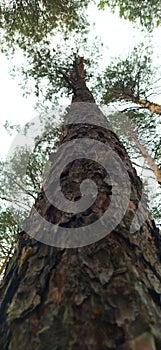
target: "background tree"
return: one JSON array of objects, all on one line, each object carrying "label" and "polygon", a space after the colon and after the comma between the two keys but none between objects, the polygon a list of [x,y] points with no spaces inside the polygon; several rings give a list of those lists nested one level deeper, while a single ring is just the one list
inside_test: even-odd
[{"label": "background tree", "polygon": [[[161,88],[160,83],[161,80],[156,68],[152,63],[153,61],[152,48],[144,45],[144,43],[140,43],[139,45],[132,50],[132,52],[128,54],[127,58],[123,59],[120,57],[115,58],[113,63],[109,65],[103,74],[104,91],[103,94],[103,102],[108,103],[112,101],[121,100],[130,101],[135,103],[144,108],[149,110],[153,113],[161,114],[160,105],[153,103],[153,98],[159,94]],[[98,77],[98,81],[102,79]]]},{"label": "background tree", "polygon": [[[115,111],[115,116],[111,116],[110,120],[122,141],[126,146],[134,164],[140,166],[140,156],[144,158],[145,162],[143,167],[151,169],[155,176],[158,183],[160,184],[161,173],[160,164],[160,144],[161,140],[160,135],[160,129],[158,126],[160,123],[160,118],[161,106],[153,101],[160,92],[160,84],[159,69],[153,67],[152,62],[152,49],[149,47],[145,47],[143,43],[136,47],[125,59],[115,58],[111,64],[106,68],[105,72],[98,76],[97,88],[102,85],[102,103],[106,105],[111,103]],[[152,197],[151,202],[151,207],[153,212],[157,213],[157,210],[160,200],[155,201]],[[157,199],[159,199],[160,189],[158,188],[156,192],[158,192]],[[157,215],[158,222],[161,222]]]},{"label": "background tree", "polygon": [[[49,130],[49,118],[47,121],[43,120],[42,127],[42,133],[34,138],[35,145],[33,149],[30,147],[22,146],[15,150],[10,158],[8,156],[8,161],[1,161],[0,164],[1,174],[0,181],[1,185],[0,194],[1,205],[0,212],[0,227],[1,231],[0,242],[1,247],[0,266],[3,267],[7,257],[9,258],[10,254],[10,250],[17,238],[17,234],[20,229],[22,221],[28,216],[37,194],[43,181],[46,172],[49,165],[48,159],[49,155],[54,149],[56,146],[60,131],[60,127],[53,127],[51,124]],[[26,125],[24,129],[20,130],[20,127],[10,125],[6,123],[7,130],[15,130],[16,127],[22,135],[26,135],[27,138],[32,131],[32,125]]]},{"label": "background tree", "polygon": [[84,12],[89,2],[85,0],[70,0],[66,2],[62,1],[58,1],[34,0],[35,1],[27,0],[18,0],[4,1],[2,0],[0,6],[0,26],[2,35],[1,38],[1,44],[6,54],[10,47],[13,50],[18,47],[25,51],[28,51],[30,47],[46,39],[52,32],[55,28],[58,30],[67,32],[74,30],[83,32],[82,31],[87,29],[87,20],[84,15]]},{"label": "background tree", "polygon": [[130,1],[124,0],[118,1],[120,0],[101,0],[99,4],[100,9],[103,9],[106,5],[110,7],[111,8],[113,12],[118,9],[120,17],[136,23],[139,21],[141,25],[151,31],[154,27],[155,26],[159,26],[161,22],[161,7],[159,3],[159,6],[155,0],[145,1],[143,0],[139,1],[135,1],[135,2],[131,0]]}]

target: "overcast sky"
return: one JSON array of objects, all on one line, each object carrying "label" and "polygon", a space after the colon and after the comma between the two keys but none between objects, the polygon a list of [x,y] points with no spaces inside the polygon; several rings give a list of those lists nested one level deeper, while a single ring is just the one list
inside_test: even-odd
[{"label": "overcast sky", "polygon": [[[0,131],[1,135],[0,142],[0,154],[6,154],[11,144],[11,139],[5,131],[3,125],[6,120],[11,121],[16,124],[20,123],[22,125],[31,120],[36,114],[34,107],[36,100],[34,94],[26,98],[22,97],[22,92],[21,88],[18,84],[20,78],[12,79],[9,73],[9,70],[13,64],[12,60],[8,61],[4,55],[0,54],[0,95],[1,99],[0,108]],[[104,11],[98,11],[95,6],[91,6],[88,11],[91,24],[91,31],[90,36],[92,40],[96,34],[101,37],[104,44],[103,56],[102,61],[102,66],[105,66],[109,61],[110,57],[117,56],[120,54],[127,54],[130,49],[144,39],[145,35],[138,29],[134,28],[133,24],[120,19],[117,14],[113,15],[108,8]],[[159,46],[159,39],[161,36],[161,28],[154,30],[154,32],[152,41],[155,46],[158,56],[161,56],[161,50]],[[157,96],[156,102],[161,103],[161,97]],[[93,30],[92,23],[95,22],[95,27]]]}]

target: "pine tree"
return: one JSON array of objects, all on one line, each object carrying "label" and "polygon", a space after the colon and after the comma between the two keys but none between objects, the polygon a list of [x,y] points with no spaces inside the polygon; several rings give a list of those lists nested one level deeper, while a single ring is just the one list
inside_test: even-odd
[{"label": "pine tree", "polygon": [[[104,116],[95,103],[92,94],[86,86],[83,60],[79,59],[78,63],[73,65],[73,70],[70,75],[65,77],[74,92],[72,103],[65,118],[59,145],[63,151],[56,157],[55,153],[50,155],[51,169],[38,195],[29,217],[24,224],[23,231],[19,233],[18,244],[13,256],[8,263],[0,291],[1,302],[0,309],[0,345],[2,350],[45,350],[56,350],[114,349],[127,350],[160,349],[161,345],[160,293],[161,289],[160,239],[158,230],[147,209],[146,197],[144,196],[142,183],[131,164],[128,154]],[[77,212],[67,211],[64,204],[64,211],[56,207],[49,198],[56,186],[55,181],[55,175],[63,158],[66,165],[60,177],[62,191],[67,199],[72,202],[71,207],[82,199],[80,185],[84,180],[89,179],[96,183],[98,192],[95,200],[87,209]],[[82,144],[86,146],[86,154],[80,157]],[[73,232],[76,228],[81,228],[81,235],[76,236]],[[67,232],[66,241],[62,240],[62,229]],[[106,221],[103,216],[108,210],[111,214]],[[109,167],[107,171],[103,166],[103,162],[107,163]],[[86,201],[89,194],[88,185],[86,189],[87,194]],[[78,157],[73,159],[75,151]],[[73,148],[74,143],[78,140],[75,144],[77,148]],[[92,154],[93,158],[87,157]]]}]

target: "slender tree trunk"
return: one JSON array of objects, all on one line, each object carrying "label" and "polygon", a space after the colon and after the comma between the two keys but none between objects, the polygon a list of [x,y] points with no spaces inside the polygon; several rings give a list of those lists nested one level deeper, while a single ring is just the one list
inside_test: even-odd
[{"label": "slender tree trunk", "polygon": [[145,99],[141,99],[137,97],[135,97],[131,95],[128,95],[124,94],[120,96],[120,99],[127,100],[135,103],[140,105],[142,107],[147,109],[153,113],[155,113],[161,115],[161,105],[153,102],[148,101],[150,100]]},{"label": "slender tree trunk", "polygon": [[[79,186],[84,179],[89,178],[97,183],[98,193],[96,200],[85,212],[70,214],[54,207],[48,200],[45,194],[44,189],[47,182],[51,185],[54,181],[53,172],[57,165],[54,161],[54,154],[51,158],[52,163],[48,178],[38,196],[26,225],[27,229],[19,234],[17,249],[8,264],[0,292],[1,301],[0,310],[0,349],[5,350],[100,350],[131,350],[161,350],[161,286],[160,239],[158,231],[146,208],[146,199],[142,200],[137,220],[146,213],[146,220],[142,226],[138,225],[136,233],[131,233],[130,227],[137,211],[142,193],[142,183],[137,175],[123,146],[110,128],[103,127],[105,118],[94,103],[94,99],[85,84],[82,69],[77,68],[74,84],[74,94],[73,103],[68,113],[62,132],[60,144],[65,145],[76,139],[85,140],[94,140],[110,147],[121,160],[125,167],[129,176],[131,188],[130,198],[126,212],[120,223],[106,236],[92,244],[76,248],[57,248],[39,242],[35,239],[30,237],[26,232],[32,232],[35,237],[43,228],[42,223],[35,219],[35,209],[51,224],[57,223],[62,227],[72,228],[82,226],[88,236],[88,225],[100,219],[109,206],[111,198],[111,182],[104,168],[98,163],[86,158],[69,163],[61,175],[63,191],[70,200],[77,201],[80,196],[80,190]],[[77,114],[82,117],[82,123],[68,123],[69,116],[77,107],[74,103],[83,101],[82,110],[78,109]],[[113,221],[117,220],[117,209],[125,204],[119,195],[113,214]],[[115,166],[112,171],[116,182],[123,175],[119,167]],[[69,153],[65,154],[67,162],[71,152],[75,151],[69,145]],[[108,228],[108,222],[104,222],[104,229]],[[93,120],[93,125],[87,121]],[[46,232],[46,237],[51,234]]]},{"label": "slender tree trunk", "polygon": [[158,165],[156,164],[155,163],[154,159],[151,157],[147,150],[140,142],[132,130],[130,130],[129,133],[131,137],[135,143],[140,152],[147,163],[149,167],[153,172],[156,178],[156,180],[160,185],[161,183],[161,171]]},{"label": "slender tree trunk", "polygon": [[157,104],[158,103],[151,102],[146,99],[135,99],[134,103],[135,102],[137,103],[144,108],[149,109],[149,111],[152,111],[150,112],[155,113],[161,115],[161,105]]}]

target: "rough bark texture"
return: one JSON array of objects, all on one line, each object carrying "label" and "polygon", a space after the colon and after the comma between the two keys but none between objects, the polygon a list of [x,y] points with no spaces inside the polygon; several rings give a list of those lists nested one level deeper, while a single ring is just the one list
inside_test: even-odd
[{"label": "rough bark texture", "polygon": [[[143,226],[134,233],[130,233],[130,225],[137,209],[142,192],[142,183],[137,175],[123,146],[110,128],[104,128],[101,123],[104,117],[96,106],[92,105],[92,116],[96,123],[92,126],[84,123],[68,125],[64,125],[62,132],[61,143],[77,138],[95,139],[110,146],[122,160],[128,172],[131,183],[131,190],[129,206],[121,223],[111,233],[101,240],[86,247],[71,249],[67,249],[51,247],[36,241],[23,232],[19,235],[18,245],[14,255],[8,264],[0,292],[1,299],[0,314],[0,349],[5,350],[100,350],[117,350],[161,350],[161,262],[160,239],[158,231],[149,214]],[[95,203],[84,213],[68,215],[55,208],[48,201],[42,188],[35,203],[35,207],[48,221],[69,227],[84,226],[98,219],[108,207],[111,196],[111,183],[104,169],[98,164],[86,159],[82,159],[74,162],[65,169],[62,178],[62,188],[67,197],[75,201],[80,195],[79,184],[87,177],[95,180],[98,187],[98,193]],[[78,95],[74,95],[77,101],[86,98],[89,93],[85,86],[83,81]],[[35,233],[40,229],[40,223],[34,222],[34,211],[32,211],[28,223]],[[55,165],[53,162],[48,176],[51,182]],[[146,198],[142,203],[141,214],[146,211]],[[115,168],[116,178],[122,175]],[[117,204],[121,206],[121,197]],[[72,107],[68,113],[72,112]],[[88,116],[90,121],[90,111]]]}]

